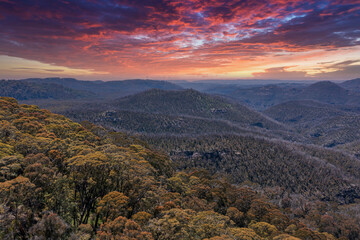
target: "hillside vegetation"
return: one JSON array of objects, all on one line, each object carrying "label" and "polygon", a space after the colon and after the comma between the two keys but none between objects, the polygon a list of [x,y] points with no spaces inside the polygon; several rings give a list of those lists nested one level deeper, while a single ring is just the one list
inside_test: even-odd
[{"label": "hillside vegetation", "polygon": [[312,101],[292,101],[284,103],[272,107],[264,111],[264,113],[276,120],[285,124],[297,130],[298,133],[308,139],[313,143],[329,147],[349,143],[358,140],[360,136],[360,115],[353,108],[347,109],[344,107],[339,107]]},{"label": "hillside vegetation", "polygon": [[359,93],[342,87],[343,86],[329,81],[321,81],[308,85],[298,84],[280,85],[282,84],[274,85],[269,85],[246,88],[239,87],[215,88],[206,90],[207,92],[226,96],[246,105],[258,110],[264,110],[272,106],[289,101],[300,100],[312,100],[328,104],[343,105],[352,105],[359,106],[360,101],[360,97]]},{"label": "hillside vegetation", "polygon": [[144,112],[137,112],[125,110],[111,111],[106,111],[70,110],[70,111],[61,112],[73,120],[80,122],[86,120],[113,130],[126,132],[136,134],[201,134],[205,132],[223,133],[226,132],[252,132],[250,131],[236,126],[225,121],[210,119],[188,116],[179,116],[160,114],[156,114]]},{"label": "hillside vegetation", "polygon": [[249,124],[257,125],[269,128],[272,127],[279,127],[275,122],[269,119],[256,112],[249,109],[245,106],[230,102],[222,98],[198,92],[194,90],[174,91],[166,91],[154,89],[148,91],[116,100],[111,106],[116,107],[129,110],[129,109],[153,113],[160,113],[174,115],[185,115],[216,119],[223,119],[242,124]]},{"label": "hillside vegetation", "polygon": [[339,116],[340,115],[354,115],[351,113],[349,113],[333,106],[334,105],[325,104],[320,102],[309,100],[300,100],[296,101],[290,101],[279,104],[271,107],[262,112],[270,117],[278,121],[292,126],[307,127],[318,124],[324,121],[324,120]]},{"label": "hillside vegetation", "polygon": [[178,90],[183,88],[175,84],[168,82],[164,81],[148,80],[136,80],[110,81],[105,82],[103,81],[84,81],[71,78],[29,78],[22,81],[29,83],[43,84],[47,84],[51,83],[60,85],[64,87],[76,90],[85,91],[83,90],[90,92],[94,94],[98,97],[105,98],[113,98],[125,96],[141,92],[147,90],[151,89]]},{"label": "hillside vegetation", "polygon": [[69,88],[63,86],[56,83],[45,83],[41,84],[35,83],[16,80],[0,80],[0,96],[10,97],[14,97],[20,100],[37,99],[75,99],[80,98],[93,97],[94,95],[93,93],[81,90],[76,90]]},{"label": "hillside vegetation", "polygon": [[[58,112],[78,120],[87,120],[99,123],[104,122],[107,126],[111,126],[115,129],[120,129],[132,131],[137,131],[136,123],[142,125],[146,128],[145,132],[152,133],[166,132],[175,133],[194,133],[198,126],[203,129],[208,125],[207,130],[212,132],[212,129],[222,129],[226,131],[237,129],[238,127],[257,128],[262,128],[276,130],[283,130],[284,128],[281,124],[259,113],[239,104],[230,102],[223,98],[202,93],[192,90],[168,91],[156,89],[152,89],[144,92],[110,101],[94,103],[89,103],[78,106],[70,106]],[[133,117],[134,121],[126,121]],[[150,124],[150,128],[145,127]]]},{"label": "hillside vegetation", "polygon": [[[155,239],[325,239],[335,239],[342,236],[351,239],[356,239],[360,231],[358,227],[351,219],[335,214],[334,209],[319,205],[305,207],[306,211],[291,212],[300,204],[292,206],[284,202],[282,209],[271,203],[249,188],[231,185],[223,179],[213,177],[205,171],[174,172],[171,161],[164,155],[153,150],[140,140],[118,133],[112,133],[89,123],[82,125],[75,123],[60,115],[56,115],[32,105],[19,105],[13,98],[0,98],[0,220],[0,235],[2,239]],[[330,229],[328,223],[332,224]]]},{"label": "hillside vegetation", "polygon": [[207,136],[189,137],[146,137],[147,141],[169,153],[172,159],[180,169],[204,168],[215,174],[226,176],[233,184],[248,181],[258,184],[262,187],[279,187],[289,194],[299,194],[309,198],[314,197],[318,199],[337,201],[341,203],[350,203],[360,198],[359,182],[360,178],[360,161],[347,155],[335,152],[279,141],[247,136],[231,135],[205,135]]},{"label": "hillside vegetation", "polygon": [[349,90],[355,91],[359,92],[360,90],[360,78],[356,78],[358,79],[354,79],[343,82],[340,84],[341,86]]}]

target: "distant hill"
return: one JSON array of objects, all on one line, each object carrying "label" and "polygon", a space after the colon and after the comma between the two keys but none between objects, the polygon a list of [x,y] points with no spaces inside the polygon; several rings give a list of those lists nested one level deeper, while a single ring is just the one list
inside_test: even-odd
[{"label": "distant hill", "polygon": [[259,184],[263,188],[276,186],[293,194],[300,194],[308,197],[315,196],[324,199],[345,202],[353,202],[356,198],[360,198],[360,189],[346,181],[355,183],[360,176],[360,161],[354,158],[335,151],[327,150],[280,141],[276,141],[248,136],[230,135],[207,135],[194,137],[144,137],[148,142],[169,153],[171,158],[180,169],[204,168],[215,174],[216,173],[228,178],[234,183],[249,181]]},{"label": "distant hill", "polygon": [[308,100],[309,101],[290,101],[271,107],[263,112],[276,120],[297,129],[298,133],[303,136],[306,137],[314,143],[330,147],[355,141],[360,138],[360,116],[358,113],[350,111],[345,111],[342,107],[338,107],[333,105],[325,104]]},{"label": "distant hill", "polygon": [[282,103],[271,107],[262,112],[270,117],[280,122],[293,126],[297,126],[301,125],[304,127],[314,125],[322,121],[333,117],[345,115],[351,115],[351,113],[346,112],[339,109],[331,105],[311,100],[295,100]]},{"label": "distant hill", "polygon": [[[357,177],[360,172],[358,163],[350,158],[332,152],[328,154],[329,158],[317,152],[317,157],[309,158],[302,153],[294,152],[293,144],[280,144],[267,140],[248,137],[239,138],[207,136],[196,140],[179,138],[179,145],[173,152],[174,162],[166,155],[150,148],[146,142],[122,133],[111,132],[87,122],[81,125],[59,115],[32,105],[19,104],[14,98],[0,97],[0,188],[1,210],[0,233],[1,239],[201,239],[336,239],[356,239],[351,236],[359,236],[358,218],[348,214],[353,209],[357,211],[357,204],[346,205],[342,203],[354,203],[359,196]],[[332,227],[320,232],[316,230],[330,222]],[[163,140],[170,145],[173,141],[171,137]],[[180,169],[198,167],[185,172]],[[174,163],[179,164],[177,172]],[[320,221],[307,221],[314,218]]]},{"label": "distant hill", "polygon": [[342,86],[344,88],[354,91],[360,92],[360,78],[356,78],[358,79],[349,80],[341,83],[340,86]]},{"label": "distant hill", "polygon": [[83,110],[77,109],[79,110],[72,110],[61,112],[68,117],[79,122],[86,120],[113,130],[126,132],[136,134],[184,134],[188,135],[195,134],[203,134],[204,132],[221,133],[252,133],[252,131],[239,127],[225,121],[187,116],[180,116],[142,112],[137,112],[125,110],[109,111],[101,111]]},{"label": "distant hill", "polygon": [[306,131],[307,135],[311,136],[314,143],[323,145],[327,147],[332,147],[337,145],[349,143],[360,139],[360,115],[347,115],[341,116],[334,117],[324,121],[320,124],[314,126],[310,128]]},{"label": "distant hill", "polygon": [[165,81],[145,80],[135,80],[113,81],[106,82],[102,81],[82,81],[71,78],[28,78],[30,79],[16,80],[0,80],[0,96],[14,97],[19,100],[44,99],[68,99],[99,98],[114,98],[126,96],[154,88],[168,90],[178,90],[182,88],[174,84]]},{"label": "distant hill", "polygon": [[355,97],[359,98],[359,96],[350,92],[349,91],[334,83],[329,81],[322,81],[313,84],[303,89],[299,94],[294,97],[297,99],[307,99],[319,101],[324,103],[335,104],[344,104],[351,103]]},{"label": "distant hill", "polygon": [[111,106],[115,109],[138,111],[152,113],[158,113],[170,115],[185,116],[192,116],[213,119],[221,119],[244,125],[251,125],[266,128],[283,128],[278,123],[269,118],[242,105],[231,102],[221,97],[202,93],[194,90],[166,91],[155,89],[147,91],[112,101]]},{"label": "distant hill", "polygon": [[20,100],[39,99],[75,99],[80,98],[93,97],[94,95],[93,93],[81,90],[76,90],[54,83],[40,83],[30,82],[18,80],[0,80],[0,96],[8,97],[12,97],[16,98]]},{"label": "distant hill", "polygon": [[[301,92],[301,88],[297,86],[293,87],[276,85],[267,85],[263,86],[247,88],[231,88],[231,91],[224,89],[219,88],[225,95],[258,110],[263,110],[269,107],[288,100],[292,98]],[[215,93],[219,90],[215,89],[213,89],[208,91],[211,93]]]},{"label": "distant hill", "polygon": [[38,83],[54,83],[59,84],[65,87],[70,88],[77,90],[83,90],[95,93],[97,95],[100,97],[120,97],[125,96],[144,91],[150,89],[154,88],[168,90],[177,90],[182,89],[181,87],[172,83],[164,81],[148,80],[140,80],[136,79],[132,80],[116,81],[84,81],[78,80],[71,78],[30,78],[23,80],[27,82]]},{"label": "distant hill", "polygon": [[110,129],[124,131],[132,133],[153,134],[192,134],[215,133],[230,133],[253,134],[262,136],[275,135],[280,135],[287,139],[293,139],[297,137],[287,132],[286,127],[266,116],[237,103],[229,101],[221,97],[202,93],[194,90],[165,90],[153,89],[132,95],[112,100],[78,102],[68,101],[44,101],[35,103],[79,122],[86,120],[106,127]]},{"label": "distant hill", "polygon": [[206,92],[223,95],[231,98],[245,104],[258,110],[264,110],[270,107],[287,101],[296,100],[311,100],[318,101],[323,103],[341,105],[360,105],[360,94],[346,89],[335,83],[328,81],[322,81],[309,85],[292,84],[284,85],[270,85],[247,88],[228,87],[208,89]]}]

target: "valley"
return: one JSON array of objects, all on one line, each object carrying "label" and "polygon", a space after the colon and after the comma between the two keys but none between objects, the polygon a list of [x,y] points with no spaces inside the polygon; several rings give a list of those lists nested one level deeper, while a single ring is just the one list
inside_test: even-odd
[{"label": "valley", "polygon": [[261,1],[239,0],[0,0],[0,240],[360,240],[360,0],[332,0],[310,1],[267,0]]},{"label": "valley", "polygon": [[[184,88],[171,83],[147,80],[124,83],[113,83],[134,89],[134,93],[124,96],[114,90],[113,95],[108,95],[109,89],[104,88],[95,92],[90,91],[93,83],[65,79],[61,88],[76,95],[61,94],[62,98],[58,98],[54,95],[45,96],[35,92],[20,101],[26,104],[35,104],[80,123],[95,134],[121,147],[139,144],[154,151],[146,158],[160,172],[170,177],[179,174],[191,174],[204,171],[215,179],[222,179],[235,186],[250,188],[275,205],[284,208],[285,201],[289,201],[291,211],[297,211],[299,201],[308,204],[325,204],[329,211],[340,215],[340,219],[344,219],[346,214],[334,209],[330,206],[342,206],[342,211],[360,203],[360,174],[359,113],[358,94],[334,83],[322,82],[308,85],[304,84],[270,85],[247,87],[224,84],[215,91],[211,83],[208,90],[205,83],[201,85],[202,91]],[[19,130],[49,139],[52,133],[42,133],[34,119],[25,124],[23,119],[21,125],[15,125]],[[21,85],[20,89],[25,86],[40,89],[56,83],[47,79],[24,80],[31,85]],[[315,226],[305,214],[300,216],[300,221],[310,226]],[[19,152],[25,156],[42,152],[44,150],[25,150],[31,152]],[[65,136],[62,130],[54,126],[56,136]],[[169,178],[170,191],[184,191],[172,185]],[[36,145],[42,146],[39,139],[33,140]],[[36,106],[19,105],[37,110]],[[13,82],[2,82],[12,88]],[[164,163],[152,162],[156,159],[168,162]],[[16,97],[14,90],[7,94]],[[351,219],[360,219],[358,214]],[[231,92],[225,89],[229,88],[236,89]],[[15,145],[15,149],[21,149]]]}]

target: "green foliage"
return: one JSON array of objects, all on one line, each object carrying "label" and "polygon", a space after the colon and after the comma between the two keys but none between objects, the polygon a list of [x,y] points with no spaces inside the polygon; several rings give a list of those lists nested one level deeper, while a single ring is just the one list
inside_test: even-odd
[{"label": "green foliage", "polygon": [[224,95],[228,96],[259,110],[263,110],[274,105],[289,101],[298,100],[312,100],[324,103],[341,105],[339,104],[357,105],[359,101],[359,94],[354,92],[348,91],[337,84],[329,81],[321,81],[305,86],[296,84],[282,85],[278,84],[258,86],[247,88],[232,86],[227,87],[227,86],[207,90],[207,92]]},{"label": "green foliage", "polygon": [[[354,202],[360,195],[359,187],[354,179],[358,178],[359,161],[347,155],[332,151],[328,151],[314,147],[296,145],[286,142],[248,136],[230,135],[208,135],[196,137],[156,136],[142,138],[168,153],[179,169],[191,170],[193,168],[204,168],[215,174],[228,177],[232,182],[237,184],[248,181],[258,184],[262,187],[279,187],[289,192],[303,195],[309,197],[332,200],[342,203]],[[346,198],[342,192],[354,192]],[[334,165],[339,167],[334,169]],[[350,176],[350,178],[343,177]]]},{"label": "green foliage", "polygon": [[[181,87],[169,82],[164,81],[148,80],[137,80],[111,81],[86,81],[78,80],[71,78],[31,78],[27,79],[24,79],[23,82],[28,83],[33,83],[37,84],[44,85],[54,84],[63,86],[65,88],[69,88],[78,91],[86,91],[86,93],[95,93],[99,97],[103,98],[112,97],[119,97],[128,95],[155,88],[160,89],[181,89]],[[90,95],[93,96],[94,94]]]},{"label": "green foliage", "polygon": [[69,227],[57,214],[51,213],[43,216],[43,218],[29,230],[31,238],[34,239],[44,240],[49,239],[58,240],[63,239],[65,238],[67,233],[68,233]]},{"label": "green foliage", "polygon": [[61,109],[51,104],[46,106],[79,122],[86,120],[117,131],[124,131],[132,133],[153,134],[200,134],[205,132],[218,133],[230,132],[245,133],[256,132],[261,135],[260,129],[284,130],[284,126],[242,105],[234,103],[223,98],[202,93],[192,90],[166,91],[157,89],[153,89],[144,92],[114,100],[96,103],[86,103],[79,106],[74,106],[70,103],[62,103],[54,104],[59,106],[64,105]]},{"label": "green foliage", "polygon": [[128,240],[132,239],[139,240],[153,240],[153,238],[149,232],[142,231],[140,226],[136,223],[134,221],[127,219],[123,217],[119,217],[115,219],[115,220],[107,222],[104,224],[100,226],[100,230],[97,233],[97,239],[102,240],[124,239]]},{"label": "green foliage", "polygon": [[291,236],[287,234],[282,234],[280,235],[279,235],[273,238],[275,240],[300,240],[300,238],[298,238]]},{"label": "green foliage", "polygon": [[24,81],[14,80],[0,80],[0,96],[13,97],[20,100],[35,99],[71,99],[89,97],[94,95],[93,93],[77,90],[71,89],[55,83],[36,83]]},{"label": "green foliage", "polygon": [[226,216],[227,216],[238,226],[240,227],[244,225],[244,222],[245,218],[244,214],[235,207],[230,207],[227,209]]},{"label": "green foliage", "polygon": [[[144,142],[120,134],[108,133],[103,129],[84,123],[88,129],[63,117],[38,108],[34,106],[18,105],[14,99],[0,98],[0,120],[3,124],[0,128],[0,177],[0,238],[5,239],[126,239],[130,240],[139,239],[249,239],[258,240],[286,233],[290,236],[302,238],[312,237],[322,239],[332,239],[330,233],[320,233],[304,227],[299,220],[320,219],[317,228],[354,240],[358,232],[351,221],[343,225],[339,224],[340,217],[333,220],[329,219],[322,208],[309,210],[301,219],[295,218],[297,213],[290,210],[284,211],[268,201],[249,188],[230,184],[227,180],[219,178],[204,170],[188,172],[175,172],[171,160],[164,154],[151,149]],[[333,223],[330,228],[325,227],[329,222]],[[345,231],[350,225],[353,230]]]},{"label": "green foliage", "polygon": [[265,113],[276,120],[282,122],[296,130],[300,134],[306,138],[308,142],[310,142],[328,147],[332,147],[344,144],[358,140],[360,135],[359,127],[360,125],[359,114],[355,107],[353,111],[351,106],[345,107],[331,105],[310,101],[290,101],[272,107],[266,110]]},{"label": "green foliage", "polygon": [[234,237],[237,240],[261,240],[261,237],[256,234],[254,230],[247,228],[233,228],[232,230],[231,228],[231,233]]},{"label": "green foliage", "polygon": [[126,205],[128,204],[129,198],[122,193],[115,191],[113,191],[104,196],[101,200],[98,205],[97,210],[103,217],[105,219],[102,221],[106,222],[109,219],[113,220],[116,216],[126,215]]},{"label": "green foliage", "polygon": [[266,222],[258,222],[256,223],[250,223],[249,226],[252,229],[260,236],[267,239],[271,238],[276,235],[278,231],[276,227]]}]

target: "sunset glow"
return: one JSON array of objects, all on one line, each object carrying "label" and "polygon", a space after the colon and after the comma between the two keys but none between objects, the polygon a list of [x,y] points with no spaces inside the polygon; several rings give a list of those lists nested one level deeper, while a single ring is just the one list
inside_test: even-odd
[{"label": "sunset glow", "polygon": [[360,69],[360,0],[309,1],[299,0],[270,0],[266,1],[236,0],[222,1],[212,0],[76,0],[27,1],[23,0],[0,0],[0,78],[14,78],[60,76],[70,76],[82,79],[101,79],[106,80],[140,78],[165,79],[238,79],[242,78],[271,79],[317,79],[344,80],[359,77]]}]

